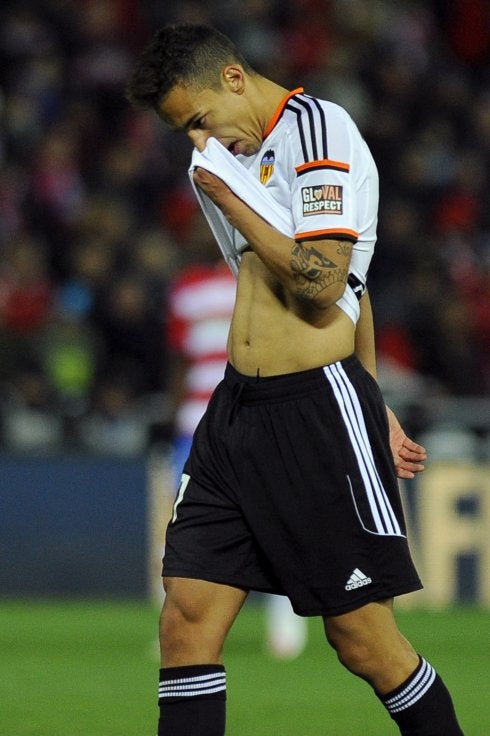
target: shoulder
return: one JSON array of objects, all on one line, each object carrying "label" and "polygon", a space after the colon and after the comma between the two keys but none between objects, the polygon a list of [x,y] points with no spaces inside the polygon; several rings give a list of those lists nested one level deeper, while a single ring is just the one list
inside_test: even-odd
[{"label": "shoulder", "polygon": [[347,116],[348,114],[345,109],[333,102],[308,94],[302,90],[289,98],[285,106],[285,117],[289,116],[289,118],[298,120],[301,117],[311,119],[311,115],[320,112],[320,114],[334,114],[342,116]]},{"label": "shoulder", "polygon": [[294,95],[285,106],[283,117],[283,132],[297,164],[331,159],[337,156],[341,151],[349,148],[351,137],[356,129],[355,125],[346,110],[335,103],[302,93]]}]

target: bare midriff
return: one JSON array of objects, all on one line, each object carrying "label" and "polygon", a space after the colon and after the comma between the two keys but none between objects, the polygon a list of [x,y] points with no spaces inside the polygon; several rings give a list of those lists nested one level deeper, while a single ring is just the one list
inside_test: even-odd
[{"label": "bare midriff", "polygon": [[254,376],[258,374],[262,377],[296,372],[326,365],[345,358],[354,352],[355,326],[351,320],[336,304],[321,310],[310,301],[296,297],[286,292],[253,252],[248,251],[243,254],[237,286],[237,303],[231,325],[228,344],[229,360],[236,370],[245,375]]}]

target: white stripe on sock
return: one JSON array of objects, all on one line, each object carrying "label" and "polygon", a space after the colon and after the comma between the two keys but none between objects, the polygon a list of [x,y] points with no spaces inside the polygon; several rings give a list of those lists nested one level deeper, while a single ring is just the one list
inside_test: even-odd
[{"label": "white stripe on sock", "polygon": [[390,713],[396,713],[412,706],[422,697],[426,694],[432,685],[436,676],[436,672],[430,664],[423,659],[420,669],[411,681],[403,691],[385,701],[385,705]]},{"label": "white stripe on sock", "polygon": [[226,690],[226,672],[219,672],[198,676],[168,680],[164,680],[159,683],[159,698],[182,697],[191,697],[210,694]]}]

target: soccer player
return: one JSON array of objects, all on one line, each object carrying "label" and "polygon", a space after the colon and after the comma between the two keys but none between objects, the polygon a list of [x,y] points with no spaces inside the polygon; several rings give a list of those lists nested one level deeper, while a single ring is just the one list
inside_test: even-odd
[{"label": "soccer player", "polygon": [[[247,170],[239,197],[221,178],[198,166],[193,174],[196,187],[207,196],[237,233],[238,282],[236,303],[228,339],[228,365],[196,432],[167,534],[163,572],[166,597],[162,612],[159,736],[222,736],[225,731],[226,676],[222,656],[224,640],[250,589],[287,594],[297,614],[323,617],[326,637],[347,670],[366,680],[405,736],[461,736],[451,698],[439,675],[400,633],[393,612],[393,597],[422,587],[409,553],[396,476],[410,476],[421,469],[425,450],[408,439],[383,403],[376,380],[370,306],[358,259],[375,245],[378,196],[376,168],[369,151],[352,120],[342,108],[297,89],[290,91],[255,72],[228,38],[208,26],[166,26],[157,33],[136,64],[126,92],[133,105],[155,111],[171,127],[188,135],[196,148],[205,153],[215,138]],[[295,230],[292,237],[272,225],[247,204],[246,174],[254,175],[275,200],[290,211]]]}]

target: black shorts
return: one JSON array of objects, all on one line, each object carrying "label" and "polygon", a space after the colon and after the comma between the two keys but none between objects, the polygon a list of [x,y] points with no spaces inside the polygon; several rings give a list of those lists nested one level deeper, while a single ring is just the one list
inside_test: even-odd
[{"label": "black shorts", "polygon": [[230,365],[213,395],[208,410],[198,426],[167,531],[163,575],[202,579],[249,589],[286,594],[299,615],[337,615],[365,604],[422,588],[410,555],[397,480],[389,447],[386,411],[377,383],[354,356],[330,365],[298,373],[257,379],[241,375]]}]

